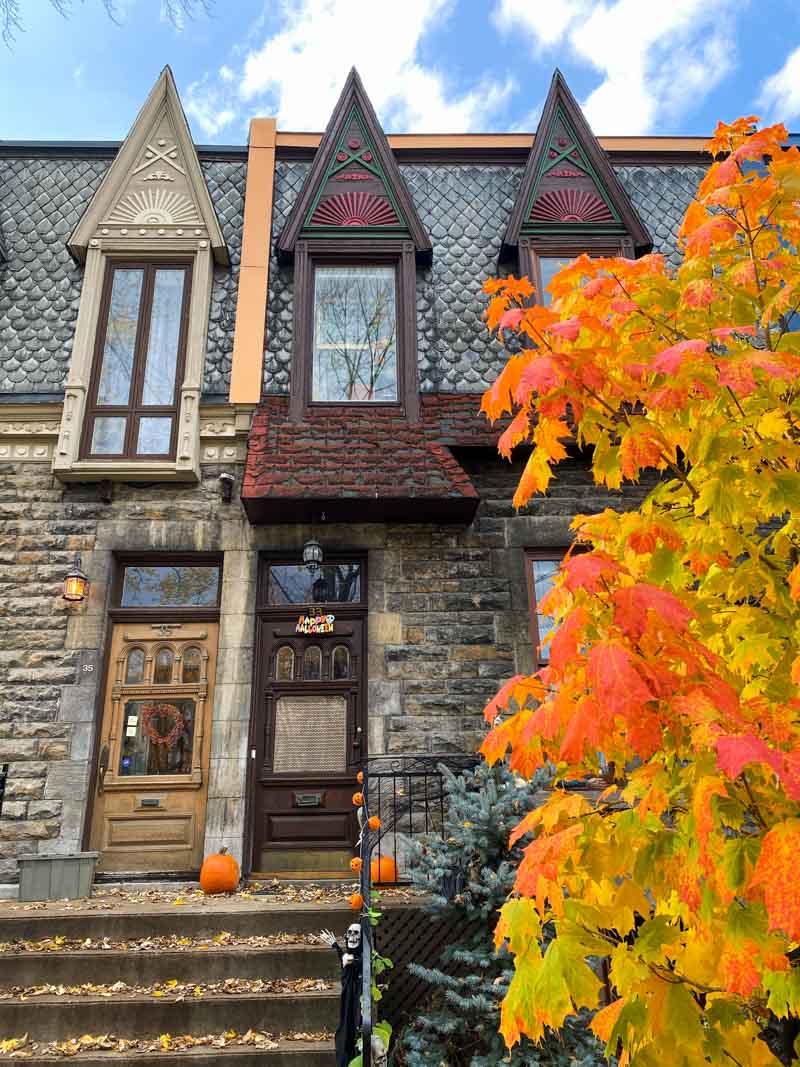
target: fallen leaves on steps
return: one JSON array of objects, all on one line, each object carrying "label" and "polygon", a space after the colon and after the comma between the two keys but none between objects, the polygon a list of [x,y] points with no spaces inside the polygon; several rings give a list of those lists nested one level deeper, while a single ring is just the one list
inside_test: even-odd
[{"label": "fallen leaves on steps", "polygon": [[70,1058],[85,1052],[100,1051],[124,1054],[132,1053],[175,1052],[204,1047],[222,1048],[240,1046],[254,1047],[266,1051],[278,1048],[281,1041],[332,1042],[333,1035],[327,1031],[311,1032],[291,1032],[277,1036],[269,1032],[249,1030],[242,1034],[233,1031],[199,1036],[163,1034],[153,1039],[122,1039],[110,1034],[96,1036],[88,1034],[66,1040],[44,1043],[33,1040],[26,1034],[20,1037],[0,1040],[0,1054],[11,1059],[25,1059],[33,1056],[59,1058]]},{"label": "fallen leaves on steps", "polygon": [[108,938],[71,938],[59,936],[37,940],[17,940],[10,942],[0,942],[0,954],[18,954],[26,952],[52,953],[69,952],[102,951],[146,952],[151,951],[212,951],[229,947],[265,948],[281,946],[322,944],[317,934],[286,933],[246,936],[223,931],[210,937],[194,938],[170,935],[120,940]]},{"label": "fallen leaves on steps", "polygon": [[110,998],[117,996],[148,996],[181,1000],[209,996],[325,992],[334,988],[334,983],[317,978],[279,979],[268,980],[262,979],[230,978],[215,982],[180,982],[176,979],[145,985],[130,984],[119,981],[112,984],[83,983],[78,985],[46,984],[31,986],[10,986],[0,988],[0,1001],[15,1000],[24,1001],[43,996],[97,997]]}]

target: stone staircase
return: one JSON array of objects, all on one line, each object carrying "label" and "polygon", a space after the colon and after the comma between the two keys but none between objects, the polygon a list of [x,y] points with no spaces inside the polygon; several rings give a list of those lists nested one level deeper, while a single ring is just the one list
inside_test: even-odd
[{"label": "stone staircase", "polygon": [[[156,904],[143,908],[130,905],[95,911],[53,907],[37,910],[2,908],[0,916],[0,1002],[0,1062],[19,1058],[33,1067],[53,1066],[57,1052],[47,1044],[74,1042],[69,1051],[60,1050],[75,1067],[93,1067],[114,1062],[156,1067],[203,1067],[230,1062],[243,1067],[334,1067],[332,1036],[339,1015],[338,960],[315,936],[324,926],[342,934],[351,920],[351,910],[338,903],[262,903],[255,898],[214,907]],[[28,1038],[15,1052],[13,1039]]]}]

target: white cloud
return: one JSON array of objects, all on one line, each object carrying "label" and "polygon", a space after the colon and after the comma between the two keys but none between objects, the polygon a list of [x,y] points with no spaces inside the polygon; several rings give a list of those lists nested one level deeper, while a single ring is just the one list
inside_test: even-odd
[{"label": "white cloud", "polygon": [[395,4],[377,5],[371,0],[300,0],[292,5],[284,0],[281,5],[281,29],[245,57],[239,92],[244,101],[267,101],[284,129],[322,129],[326,124],[350,66],[356,65],[385,127],[404,131],[453,132],[481,129],[512,91],[512,80],[477,79],[474,87],[462,93],[450,87],[442,71],[422,64],[417,53],[421,38],[435,25],[440,25],[450,12],[450,0],[405,0]]},{"label": "white cloud", "polygon": [[234,71],[228,65],[222,65],[218,72],[219,76],[223,82],[230,83],[234,81],[236,76]]},{"label": "white cloud", "polygon": [[602,82],[582,103],[588,120],[597,134],[639,134],[650,132],[661,123],[678,119],[707,95],[733,67],[735,52],[732,22],[738,0],[661,0],[657,3],[638,0],[547,0],[499,0],[494,13],[495,23],[508,34],[517,30],[529,37],[538,56],[544,49],[567,44],[576,55],[605,76]]},{"label": "white cloud", "polygon": [[770,116],[780,121],[787,122],[797,118],[800,113],[800,46],[788,55],[782,67],[763,82],[759,99],[759,105]]},{"label": "white cloud", "polygon": [[183,102],[187,115],[192,118],[205,136],[214,138],[235,120],[238,112],[226,100],[219,88],[209,84],[208,77],[203,78],[189,85],[184,95]]}]

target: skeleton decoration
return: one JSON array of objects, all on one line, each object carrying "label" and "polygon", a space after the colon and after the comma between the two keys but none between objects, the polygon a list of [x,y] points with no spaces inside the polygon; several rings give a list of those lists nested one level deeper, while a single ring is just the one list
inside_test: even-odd
[{"label": "skeleton decoration", "polygon": [[[347,1067],[356,1054],[356,1045],[361,1022],[361,1011],[360,1004],[362,980],[362,931],[359,923],[353,923],[347,928],[344,950],[339,944],[331,930],[322,930],[320,936],[322,941],[337,952],[342,969],[339,1023],[335,1035],[336,1059],[337,1067]],[[373,1063],[386,1063],[385,1056],[383,1060],[373,1058]]]},{"label": "skeleton decoration", "polygon": [[371,1061],[372,1067],[387,1067],[388,1063],[388,1052],[381,1037],[377,1034],[373,1034],[371,1040]]}]

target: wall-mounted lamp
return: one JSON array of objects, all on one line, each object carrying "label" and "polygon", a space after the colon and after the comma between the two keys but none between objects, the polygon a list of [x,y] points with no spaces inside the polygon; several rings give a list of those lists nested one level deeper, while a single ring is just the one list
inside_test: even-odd
[{"label": "wall-mounted lamp", "polygon": [[230,504],[232,500],[233,490],[235,482],[235,477],[225,471],[219,475],[220,496],[223,503]]},{"label": "wall-mounted lamp", "polygon": [[318,570],[323,561],[323,552],[321,546],[318,541],[311,539],[304,544],[302,550],[302,560],[312,574]]},{"label": "wall-mounted lamp", "polygon": [[77,555],[72,568],[65,577],[63,584],[63,599],[73,602],[82,602],[87,596],[89,584],[89,580],[86,574],[81,570],[81,557]]}]

